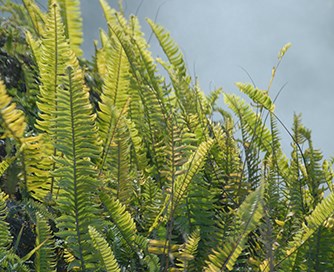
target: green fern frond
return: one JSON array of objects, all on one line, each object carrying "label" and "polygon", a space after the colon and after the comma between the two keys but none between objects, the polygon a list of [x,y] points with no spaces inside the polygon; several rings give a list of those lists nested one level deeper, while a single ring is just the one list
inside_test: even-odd
[{"label": "green fern frond", "polygon": [[83,41],[82,22],[81,14],[80,9],[80,0],[57,0],[61,8],[61,13],[63,20],[65,28],[65,34],[69,41],[71,48],[75,53],[78,57],[82,56],[82,51],[80,47]]},{"label": "green fern frond", "polygon": [[147,257],[146,259],[148,263],[152,263],[152,259],[148,253],[147,255],[147,239],[139,234],[138,234],[136,226],[134,221],[130,213],[126,210],[125,206],[120,203],[117,199],[111,197],[102,191],[99,195],[102,202],[106,210],[107,216],[110,219],[111,223],[110,222],[111,227],[108,231],[112,241],[113,241],[113,252],[120,266],[124,267],[133,266],[138,270],[143,264],[140,260],[139,255]]},{"label": "green fern frond", "polygon": [[2,125],[5,129],[3,137],[8,137],[13,138],[19,143],[21,143],[27,125],[26,124],[24,115],[21,110],[16,109],[16,104],[12,102],[12,99],[8,95],[6,91],[4,83],[0,80],[0,116],[2,119]]},{"label": "green fern frond", "polygon": [[108,23],[112,25],[118,23],[116,18],[115,17],[116,10],[110,7],[110,6],[106,0],[100,0],[100,4],[102,8],[104,15],[105,18]]},{"label": "green fern frond", "polygon": [[1,161],[0,164],[0,178],[3,175],[8,168],[14,161],[17,158],[15,157],[7,157]]},{"label": "green fern frond", "polygon": [[23,0],[23,3],[28,13],[29,17],[31,21],[35,31],[38,36],[42,36],[43,32],[44,32],[44,28],[46,21],[45,14],[42,13],[42,12],[36,3],[32,0]]},{"label": "green fern frond", "polygon": [[184,245],[182,245],[180,252],[180,253],[177,257],[177,262],[178,260],[177,266],[180,267],[181,271],[190,271],[191,269],[191,263],[194,259],[196,255],[197,251],[198,244],[200,240],[200,229],[196,228],[189,236],[186,241]]},{"label": "green fern frond", "polygon": [[268,94],[268,91],[262,90],[255,88],[250,84],[246,84],[238,82],[236,85],[239,89],[242,92],[246,94],[256,103],[261,106],[262,106],[269,111],[272,112],[274,111],[275,107],[274,103],[273,103]]},{"label": "green fern frond", "polygon": [[178,205],[184,198],[188,192],[188,188],[191,182],[194,177],[200,170],[202,168],[205,161],[211,148],[215,142],[213,139],[209,139],[206,141],[202,142],[189,158],[187,162],[181,167],[181,171],[184,174],[179,175],[176,179],[174,185],[173,191],[173,195],[171,200],[172,202],[172,206],[170,206],[170,211],[169,215],[171,215]]},{"label": "green fern frond", "polygon": [[241,128],[245,130],[245,133],[249,134],[251,139],[255,142],[257,147],[259,147],[262,151],[267,152],[271,152],[272,148],[271,143],[272,143],[272,139],[270,131],[265,125],[262,121],[259,115],[254,112],[251,108],[244,100],[237,96],[230,94],[224,93],[224,101],[229,107],[238,117],[241,123]]},{"label": "green fern frond", "polygon": [[30,47],[33,57],[37,65],[38,69],[40,69],[43,67],[40,67],[41,63],[41,39],[39,39],[35,40],[30,32],[28,31],[26,34],[26,39],[27,43]]},{"label": "green fern frond", "polygon": [[53,163],[52,156],[52,152],[53,148],[51,144],[47,142],[41,134],[40,135],[27,137],[24,140],[24,145],[25,147],[22,153],[21,158],[23,162],[23,166],[21,178],[22,180],[22,184],[25,188],[26,192],[35,199],[39,200],[41,202],[47,201],[47,198],[51,198],[55,190],[57,189],[53,183],[52,177],[50,171],[52,168]]},{"label": "green fern frond", "polygon": [[245,247],[248,235],[256,228],[261,219],[263,215],[263,197],[265,184],[261,184],[261,186],[247,196],[243,203],[241,204],[236,213],[236,217],[240,220],[235,227],[237,231],[229,237],[222,243],[224,243],[223,247],[219,247],[213,250],[213,253],[209,256],[209,260],[207,262],[207,266],[205,271],[219,271],[227,269],[231,271],[238,258]]},{"label": "green fern frond", "polygon": [[41,214],[37,213],[36,216],[36,242],[35,246],[38,247],[43,243],[43,244],[36,252],[35,260],[34,264],[37,272],[50,271],[56,271],[56,265],[55,246],[51,232],[50,227],[47,222],[47,221]]},{"label": "green fern frond", "polygon": [[126,210],[125,206],[120,203],[117,199],[113,199],[109,197],[106,193],[101,192],[99,196],[106,209],[108,214],[115,225],[119,231],[124,240],[130,245],[133,246],[133,245],[137,231],[136,226],[133,219],[132,220],[131,214],[127,211]]},{"label": "green fern frond", "polygon": [[157,38],[159,42],[161,47],[165,53],[169,61],[177,72],[180,77],[185,77],[186,75],[186,67],[185,63],[183,59],[183,55],[179,49],[179,48],[171,38],[170,33],[166,31],[163,27],[155,23],[152,20],[148,19],[147,20],[153,32]]},{"label": "green fern frond", "polygon": [[84,76],[74,53],[67,45],[67,68],[63,71],[66,77],[63,81],[63,84],[57,88],[57,97],[56,101],[57,107],[56,118],[55,137],[56,141],[55,146],[59,155],[55,156],[56,168],[54,175],[59,181],[59,188],[58,207],[62,214],[58,219],[59,236],[67,242],[67,250],[75,256],[76,260],[69,266],[79,266],[82,270],[94,268],[94,258],[90,253],[91,246],[89,242],[88,225],[94,225],[97,221],[96,213],[98,208],[92,203],[93,195],[99,185],[97,178],[97,172],[93,162],[97,160],[100,154],[99,141],[97,130],[95,126],[95,115],[92,114],[92,107],[89,101],[89,94],[84,82]]},{"label": "green fern frond", "polygon": [[119,272],[121,271],[115,258],[110,247],[109,246],[107,242],[104,238],[94,227],[90,226],[89,227],[89,234],[93,242],[94,248],[98,251],[103,264],[104,270],[105,268],[107,272]]},{"label": "green fern frond", "polygon": [[334,193],[330,193],[329,195],[318,204],[310,215],[306,217],[306,221],[292,238],[289,243],[287,249],[286,247],[285,256],[275,265],[278,269],[284,262],[288,262],[289,264],[293,264],[297,258],[298,250],[302,247],[304,243],[308,241],[311,237],[334,212]]},{"label": "green fern frond", "polygon": [[5,220],[7,216],[7,214],[6,201],[8,197],[8,196],[4,194],[6,193],[0,192],[0,255],[3,256],[7,253],[12,242],[12,237],[9,230],[9,224]]},{"label": "green fern frond", "polygon": [[104,78],[103,93],[101,97],[101,103],[111,106],[115,106],[119,110],[123,108],[125,103],[128,99],[128,91],[130,83],[129,80],[129,64],[124,51],[122,47],[119,42],[113,39],[104,38],[108,40],[103,43],[107,43],[103,46],[104,54],[105,59],[100,61],[99,63],[106,63],[106,73],[100,75]]},{"label": "green fern frond", "polygon": [[[56,2],[54,0],[50,2],[49,11],[47,15],[45,29],[44,38],[42,38],[41,51],[40,56],[36,58],[40,73],[40,82],[41,80],[39,100],[37,104],[40,111],[36,126],[37,128],[51,136],[54,136],[54,128],[57,126],[55,122],[56,118],[55,111],[56,113],[56,97],[58,93],[58,89],[65,79],[65,70],[67,65],[68,47],[68,43],[65,36],[65,30],[61,18],[59,8]],[[32,44],[34,50],[36,47],[36,42]]]}]

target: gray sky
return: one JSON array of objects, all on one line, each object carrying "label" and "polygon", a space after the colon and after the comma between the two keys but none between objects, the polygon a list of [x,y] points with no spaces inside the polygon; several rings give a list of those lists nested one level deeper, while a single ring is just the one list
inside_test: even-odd
[{"label": "gray sky", "polygon": [[[217,87],[221,87],[228,92],[237,92],[234,82],[250,82],[249,78],[240,67],[246,69],[256,83],[257,87],[265,89],[268,85],[272,67],[276,64],[278,51],[286,42],[291,42],[292,46],[289,50],[279,68],[271,92],[272,98],[276,95],[280,88],[287,82],[286,86],[276,102],[276,113],[287,126],[291,127],[294,112],[303,114],[303,122],[312,132],[315,147],[321,149],[327,157],[334,155],[334,142],[331,135],[334,131],[332,117],[334,116],[332,79],[334,70],[334,0],[251,0],[143,0],[140,7],[141,0],[124,0],[125,11],[127,15],[137,13],[147,37],[151,34],[145,21],[147,17],[153,19],[157,16],[157,22],[162,25],[171,32],[172,36],[180,46],[184,54],[191,75],[197,74],[203,90],[207,92]],[[85,40],[83,47],[87,58],[94,53],[92,40],[98,39],[98,29],[106,26],[98,0],[81,0]],[[156,40],[152,38],[151,43],[154,57],[162,54],[158,48]],[[289,137],[282,127],[282,136],[286,143]],[[111,6],[117,7],[118,0],[109,1]]]}]

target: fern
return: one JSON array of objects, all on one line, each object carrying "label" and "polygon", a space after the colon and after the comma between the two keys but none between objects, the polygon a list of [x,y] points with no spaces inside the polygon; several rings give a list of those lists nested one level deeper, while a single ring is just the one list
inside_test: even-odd
[{"label": "fern", "polygon": [[156,36],[169,61],[177,72],[180,77],[185,77],[186,75],[186,67],[183,58],[183,56],[178,47],[175,43],[170,37],[170,33],[166,32],[162,26],[155,24],[152,20],[148,19],[147,20],[153,32]]},{"label": "fern", "polygon": [[239,82],[235,84],[240,90],[241,91],[249,96],[253,101],[267,109],[268,111],[273,112],[275,108],[275,107],[268,94],[267,91],[260,90],[255,88],[250,84],[244,84]]},{"label": "fern", "polygon": [[70,240],[69,249],[79,260],[70,265],[79,265],[83,270],[87,269],[91,269],[92,261],[89,254],[88,233],[88,225],[95,222],[96,207],[91,205],[92,193],[98,185],[96,181],[97,174],[92,164],[92,160],[96,160],[99,154],[99,149],[96,148],[96,137],[97,133],[94,124],[94,117],[91,112],[91,107],[87,90],[83,84],[83,75],[80,69],[73,53],[72,54],[66,73],[68,78],[63,87],[58,89],[57,103],[58,109],[62,109],[57,113],[56,144],[56,148],[63,155],[56,157],[57,168],[54,174],[59,181],[60,190],[59,195],[59,208],[63,214],[58,219],[60,231],[59,235],[66,240]]},{"label": "fern", "polygon": [[296,257],[296,255],[301,247],[319,228],[334,212],[334,194],[330,193],[329,195],[318,204],[310,215],[306,217],[306,221],[290,241],[289,245],[286,249],[285,257],[279,261],[276,265],[276,267],[280,267],[282,264],[282,262],[288,261],[289,264],[293,264]]},{"label": "fern", "polygon": [[9,230],[9,225],[5,220],[7,216],[6,200],[8,197],[2,192],[0,192],[0,255],[2,256],[1,260],[4,257],[12,242],[12,238],[10,233]]},{"label": "fern", "polygon": [[113,254],[108,244],[104,238],[102,236],[94,227],[90,226],[89,227],[89,234],[93,242],[95,249],[98,251],[102,261],[104,269],[108,272],[117,272],[121,271]]},{"label": "fern", "polygon": [[209,261],[207,262],[207,266],[206,271],[212,271],[225,270],[226,268],[230,271],[232,270],[234,265],[245,246],[246,239],[250,232],[254,230],[259,222],[263,215],[263,202],[264,184],[262,184],[257,190],[249,194],[241,205],[236,212],[236,216],[240,219],[240,223],[237,227],[236,232],[233,236],[229,238],[228,242],[224,243],[224,247],[213,250],[213,253],[209,257]]},{"label": "fern", "polygon": [[37,213],[36,216],[36,232],[37,236],[36,241],[36,248],[43,243],[42,247],[37,250],[36,252],[35,263],[34,261],[36,271],[56,271],[55,245],[52,237],[50,228],[45,220],[41,214]]},{"label": "fern", "polygon": [[176,264],[181,268],[181,272],[182,271],[194,270],[195,267],[191,265],[193,259],[195,258],[197,251],[198,244],[200,240],[200,230],[201,229],[197,228],[190,234],[182,248],[178,257],[177,256],[177,261],[180,263]]},{"label": "fern", "polygon": [[70,43],[71,48],[79,58],[82,54],[80,47],[83,40],[82,33],[82,20],[80,12],[80,1],[76,0],[57,0],[61,8],[61,13],[63,20],[65,28],[65,34],[68,39]]},{"label": "fern", "polygon": [[20,143],[22,140],[26,128],[26,124],[23,112],[20,110],[16,109],[16,104],[12,103],[11,99],[6,92],[4,83],[0,80],[0,112],[2,119],[2,123],[5,129],[3,137],[8,137],[13,138]]},{"label": "fern", "polygon": [[23,3],[28,13],[36,34],[41,37],[44,31],[45,22],[46,22],[45,14],[43,14],[36,3],[31,0],[23,0]]},{"label": "fern", "polygon": [[224,94],[224,101],[234,112],[238,116],[240,120],[244,120],[242,126],[256,143],[261,150],[265,152],[271,152],[271,145],[272,139],[271,134],[269,130],[265,125],[260,118],[260,116],[256,114],[246,102],[242,99],[234,95],[228,94]]},{"label": "fern", "polygon": [[143,251],[147,244],[146,240],[137,233],[137,229],[135,225],[134,221],[129,212],[125,210],[125,206],[124,206],[116,199],[111,198],[105,193],[101,192],[99,195],[102,202],[106,208],[107,214],[110,218],[112,222],[112,226],[115,226],[111,230],[112,239],[114,244],[113,251],[117,260],[121,266],[126,266],[130,265],[130,261],[129,257],[131,256],[137,264],[141,266],[140,261],[136,259],[140,256],[135,256],[138,254],[143,254]]}]

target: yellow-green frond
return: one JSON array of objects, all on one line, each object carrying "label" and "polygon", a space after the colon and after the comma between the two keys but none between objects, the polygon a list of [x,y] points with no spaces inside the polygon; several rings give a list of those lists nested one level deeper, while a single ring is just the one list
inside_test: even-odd
[{"label": "yellow-green frond", "polygon": [[90,226],[89,227],[89,234],[93,242],[94,248],[98,251],[103,264],[103,268],[108,272],[119,272],[121,271],[116,260],[112,251],[106,240],[104,238],[94,227]]},{"label": "yellow-green frond", "polygon": [[39,109],[39,118],[36,127],[42,131],[44,131],[53,136],[54,132],[56,116],[55,117],[56,103],[56,98],[59,86],[63,83],[65,75],[65,69],[67,65],[68,47],[68,43],[66,39],[64,27],[61,18],[58,4],[54,1],[51,1],[47,17],[45,28],[45,32],[42,40],[40,58],[40,64],[38,63],[40,74],[40,93],[38,99],[37,105]]},{"label": "yellow-green frond", "polygon": [[22,111],[16,108],[16,104],[12,102],[12,99],[8,95],[6,91],[4,83],[0,80],[0,117],[2,120],[2,124],[5,130],[2,138],[9,137],[13,138],[19,142],[21,142],[27,125],[26,124],[24,115]]},{"label": "yellow-green frond", "polygon": [[7,216],[7,212],[6,201],[8,197],[6,194],[0,191],[0,256],[3,256],[8,253],[9,247],[12,241],[12,237],[9,230],[9,223],[5,221],[5,220]]},{"label": "yellow-green frond", "polygon": [[234,233],[231,233],[227,241],[222,241],[223,246],[214,249],[209,257],[205,271],[209,272],[213,272],[225,270],[226,268],[230,271],[232,271],[237,259],[245,247],[246,240],[250,232],[254,230],[260,221],[263,216],[263,204],[264,186],[263,182],[257,189],[249,194],[240,206],[236,212],[235,231]]},{"label": "yellow-green frond", "polygon": [[239,89],[242,92],[248,95],[254,102],[267,109],[268,111],[273,112],[275,108],[275,106],[272,101],[268,94],[268,91],[262,90],[255,88],[250,84],[246,84],[238,82],[236,85]]},{"label": "yellow-green frond", "polygon": [[38,36],[42,36],[43,33],[46,20],[45,15],[40,9],[36,3],[32,0],[23,0],[23,3],[28,13],[29,17],[31,21],[35,31]]},{"label": "yellow-green frond", "polygon": [[84,83],[84,76],[74,52],[68,47],[68,52],[67,67],[63,72],[66,74],[62,85],[57,88],[57,97],[56,102],[57,106],[56,117],[55,137],[56,141],[55,145],[57,152],[55,157],[56,165],[56,169],[54,175],[59,182],[60,189],[58,198],[59,204],[59,209],[62,213],[58,220],[58,226],[60,230],[58,235],[68,242],[67,249],[75,258],[71,264],[73,266],[79,266],[83,270],[91,268],[94,264],[94,259],[89,253],[91,249],[92,245],[86,241],[90,241],[88,233],[88,225],[97,224],[97,207],[92,204],[93,195],[99,185],[97,178],[97,171],[93,163],[98,157],[100,153],[97,130],[95,126],[95,116],[92,112],[92,107],[89,100],[89,93],[87,88]]},{"label": "yellow-green frond", "polygon": [[278,264],[278,268],[282,262],[286,261],[291,262],[291,258],[292,259],[296,258],[296,255],[301,246],[310,238],[329,217],[333,215],[334,211],[334,193],[332,192],[318,204],[310,215],[306,217],[306,221],[293,237],[290,242],[286,250],[284,258]]},{"label": "yellow-green frond", "polygon": [[52,271],[56,271],[56,261],[55,246],[52,233],[50,227],[47,222],[47,221],[41,214],[37,212],[36,215],[36,241],[35,246],[40,248],[36,252],[35,259],[35,263],[34,261],[36,272]]},{"label": "yellow-green frond", "polygon": [[248,104],[242,99],[236,95],[224,93],[224,101],[229,107],[238,117],[240,121],[241,125],[241,129],[245,130],[251,137],[250,138],[254,140],[260,149],[265,152],[271,152],[272,148],[272,138],[270,130],[267,128],[261,119],[261,116],[254,112],[250,105]]},{"label": "yellow-green frond", "polygon": [[159,42],[161,47],[165,53],[169,61],[173,66],[174,70],[176,70],[179,76],[183,77],[186,76],[186,67],[185,63],[183,59],[183,55],[179,48],[174,41],[170,36],[170,33],[166,31],[163,27],[155,23],[152,20],[148,19],[147,20],[153,32],[157,38]]},{"label": "yellow-green frond", "polygon": [[82,21],[80,9],[80,0],[57,0],[61,8],[61,13],[65,27],[65,35],[69,40],[71,48],[75,53],[78,57],[82,56],[82,51],[80,47],[83,41]]},{"label": "yellow-green frond", "polygon": [[199,241],[200,241],[200,229],[196,228],[188,237],[186,241],[181,247],[179,251],[179,255],[177,257],[177,262],[178,260],[177,266],[180,267],[181,271],[190,271],[190,269],[195,268],[190,266],[192,259],[193,261],[196,257],[197,250]]}]

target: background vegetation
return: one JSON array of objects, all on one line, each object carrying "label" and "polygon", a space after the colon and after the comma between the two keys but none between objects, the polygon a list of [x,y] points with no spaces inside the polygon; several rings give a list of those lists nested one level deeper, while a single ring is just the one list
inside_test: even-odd
[{"label": "background vegetation", "polygon": [[[2,20],[0,62],[1,67],[0,100],[1,174],[0,215],[0,266],[3,271],[328,271],[334,270],[333,225],[334,198],[332,161],[323,160],[321,152],[313,147],[310,131],[303,126],[299,116],[295,116],[291,132],[276,118],[274,100],[268,95],[276,70],[290,44],[285,45],[279,53],[269,86],[262,90],[247,83],[235,83],[241,92],[248,96],[249,101],[218,89],[205,96],[198,83],[188,75],[182,54],[166,30],[152,21],[147,20],[166,55],[165,59],[153,59],[136,17],[124,18],[122,11],[118,12],[110,7],[105,0],[100,0],[108,26],[108,33],[100,32],[100,47],[96,42],[96,53],[91,63],[83,59],[80,47],[82,40],[81,20],[78,0],[50,0],[47,13],[42,12],[33,0],[24,0],[22,6],[9,1],[2,1],[2,9],[10,12],[11,17]],[[280,145],[279,126],[291,135],[292,154],[285,155]],[[224,98],[225,106],[216,105],[216,101],[221,94]],[[213,121],[213,114],[220,116],[220,121]],[[158,69],[163,69],[168,78],[163,77]]]}]

